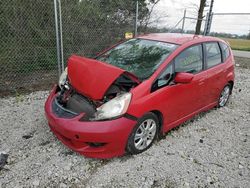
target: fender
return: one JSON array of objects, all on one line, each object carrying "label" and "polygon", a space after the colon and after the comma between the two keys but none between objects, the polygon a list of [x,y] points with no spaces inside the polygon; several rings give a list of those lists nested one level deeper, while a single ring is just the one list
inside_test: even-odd
[{"label": "fender", "polygon": [[229,72],[226,77],[227,79],[227,81],[234,81],[234,76],[233,72]]}]

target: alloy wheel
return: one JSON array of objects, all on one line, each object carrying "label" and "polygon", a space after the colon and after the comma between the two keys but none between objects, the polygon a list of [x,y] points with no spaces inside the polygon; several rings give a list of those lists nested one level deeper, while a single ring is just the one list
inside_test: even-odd
[{"label": "alloy wheel", "polygon": [[146,120],[142,122],[136,131],[134,138],[134,144],[135,148],[139,150],[143,150],[149,146],[153,141],[155,136],[157,127],[156,124],[155,120],[151,119],[146,119]]},{"label": "alloy wheel", "polygon": [[227,102],[229,98],[230,94],[230,86],[228,85],[226,86],[225,86],[221,94],[219,101],[219,106],[221,107],[225,106],[225,105]]}]

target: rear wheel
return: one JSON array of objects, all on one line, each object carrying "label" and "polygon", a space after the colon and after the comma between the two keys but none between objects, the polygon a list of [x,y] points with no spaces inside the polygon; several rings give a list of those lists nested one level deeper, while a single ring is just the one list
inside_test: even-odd
[{"label": "rear wheel", "polygon": [[218,103],[218,107],[222,107],[225,106],[228,101],[231,91],[231,87],[228,83],[223,89],[220,95],[220,97]]},{"label": "rear wheel", "polygon": [[139,119],[128,140],[127,147],[127,151],[132,154],[137,154],[142,152],[148,149],[153,143],[158,133],[159,129],[159,121],[157,117],[154,113],[148,113],[143,116],[143,117]]}]

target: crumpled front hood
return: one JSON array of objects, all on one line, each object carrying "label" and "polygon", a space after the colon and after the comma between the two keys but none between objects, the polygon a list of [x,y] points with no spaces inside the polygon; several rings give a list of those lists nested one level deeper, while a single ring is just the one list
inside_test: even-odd
[{"label": "crumpled front hood", "polygon": [[119,68],[103,62],[92,59],[87,58],[74,55],[69,58],[68,63],[68,77],[71,84],[78,92],[94,100],[98,100],[102,99],[105,93],[110,86],[121,74],[125,72],[126,71]]}]

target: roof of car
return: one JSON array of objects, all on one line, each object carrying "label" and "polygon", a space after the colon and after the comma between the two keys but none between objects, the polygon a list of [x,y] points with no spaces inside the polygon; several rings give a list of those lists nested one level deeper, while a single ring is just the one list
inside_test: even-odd
[{"label": "roof of car", "polygon": [[147,34],[138,36],[138,38],[148,39],[151,40],[155,40],[159,41],[172,43],[181,45],[192,40],[195,40],[203,38],[210,39],[217,39],[214,37],[206,36],[190,34],[172,33],[150,33],[152,34]]}]

